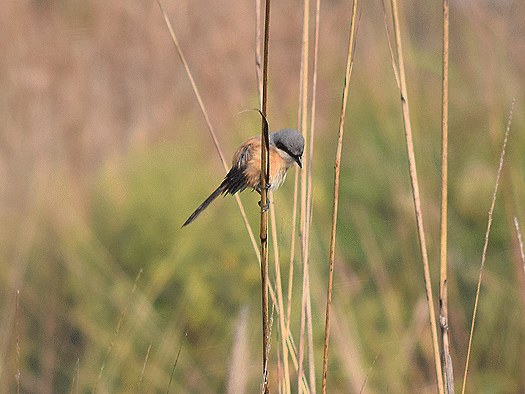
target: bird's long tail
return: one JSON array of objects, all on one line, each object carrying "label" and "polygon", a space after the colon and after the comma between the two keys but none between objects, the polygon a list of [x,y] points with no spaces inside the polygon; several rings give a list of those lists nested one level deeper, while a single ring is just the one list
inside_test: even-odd
[{"label": "bird's long tail", "polygon": [[195,211],[194,211],[182,226],[183,228],[192,222],[199,216],[202,211],[208,207],[210,203],[214,201],[217,197],[226,191],[226,187],[224,183],[224,181]]}]

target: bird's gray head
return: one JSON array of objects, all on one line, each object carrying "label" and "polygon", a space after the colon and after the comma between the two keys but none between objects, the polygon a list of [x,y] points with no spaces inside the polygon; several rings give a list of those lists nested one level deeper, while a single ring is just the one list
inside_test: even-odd
[{"label": "bird's gray head", "polygon": [[303,136],[298,130],[289,128],[285,128],[276,133],[272,133],[271,140],[275,145],[278,149],[282,150],[292,157],[297,164],[302,168],[302,163],[301,159],[303,154],[305,141]]}]

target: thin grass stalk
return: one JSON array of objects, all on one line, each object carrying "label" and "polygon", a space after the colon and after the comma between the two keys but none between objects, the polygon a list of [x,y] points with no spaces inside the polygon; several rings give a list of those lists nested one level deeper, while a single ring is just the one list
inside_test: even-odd
[{"label": "thin grass stalk", "polygon": [[[300,387],[299,381],[304,371],[305,343],[305,337],[307,330],[306,324],[307,320],[307,293],[309,290],[307,286],[308,266],[306,238],[305,236],[306,228],[306,187],[307,165],[304,165],[300,172],[301,181],[300,202],[300,221],[299,234],[301,242],[301,256],[303,271],[303,278],[301,308],[299,346],[299,359],[298,382],[298,387]],[[303,16],[302,39],[301,56],[300,79],[299,101],[298,122],[298,127],[304,135],[307,131],[308,78],[309,52],[309,20],[310,4],[309,0],[303,0]]]},{"label": "thin grass stalk", "polygon": [[473,313],[466,359],[463,379],[462,394],[465,394],[466,384],[466,379],[467,379],[473,335],[478,307],[480,290],[488,245],[489,236],[492,223],[493,215],[498,188],[503,165],[507,142],[511,124],[515,100],[513,100],[509,116],[505,135],[502,150],[500,156],[499,164],[491,205],[489,212],[487,228],[485,235],[485,240],[483,248],[481,263],[479,272]]},{"label": "thin grass stalk", "polygon": [[350,80],[353,62],[353,57],[355,45],[356,26],[357,16],[357,7],[358,1],[354,0],[352,11],[349,45],[347,56],[346,68],[341,107],[339,123],[339,132],[334,169],[334,195],[333,212],[329,258],[329,273],[327,293],[327,299],[325,329],[324,353],[323,358],[322,393],[326,394],[327,384],[327,380],[328,358],[332,300],[335,251],[339,197],[340,169],[341,162],[344,127]]},{"label": "thin grass stalk", "polygon": [[[298,363],[298,358],[297,349],[294,342],[293,338],[290,334],[287,339],[288,343],[288,346],[290,350],[290,357],[295,369],[299,370],[298,369],[299,364]],[[303,372],[300,381],[300,389],[303,393],[308,394],[310,394],[310,389],[306,377]]]},{"label": "thin grass stalk", "polygon": [[517,217],[514,217],[514,222],[516,230],[519,245],[520,249],[520,255],[523,269],[525,274],[525,255],[521,232],[519,227],[519,223]]},{"label": "thin grass stalk", "polygon": [[17,394],[21,393],[20,392],[20,379],[21,375],[20,368],[20,335],[19,320],[20,316],[19,315],[20,291],[18,290],[16,291],[15,318],[15,325],[16,325],[15,329],[16,333],[16,373],[15,378],[16,380]]},{"label": "thin grass stalk", "polygon": [[[289,276],[288,280],[287,305],[287,310],[284,307],[280,266],[275,213],[275,205],[270,205],[271,226],[275,260],[276,290],[272,292],[271,283],[269,287],[272,298],[279,311],[279,322],[281,329],[280,341],[282,352],[278,352],[278,361],[282,360],[282,373],[278,373],[278,379],[280,392],[291,393],[291,388],[289,364],[288,336],[291,335],[290,328],[291,299],[292,295],[294,257],[294,250],[296,230],[297,202],[297,192],[298,172],[295,172],[295,179],[292,231]],[[255,59],[258,94],[261,107],[262,107],[262,86],[261,35],[261,0],[256,0],[256,10]]]},{"label": "thin grass stalk", "polygon": [[[202,99],[192,74],[181,48],[175,35],[168,17],[164,9],[160,0],[156,0],[162,14],[166,25],[168,29],[176,50],[183,65],[195,95],[213,141],[226,174],[228,172],[228,168],[225,158],[206,110]],[[259,262],[260,262],[260,255],[255,237],[247,218],[244,208],[239,195],[235,194],[235,198],[239,207],[243,219],[254,251]]]},{"label": "thin grass stalk", "polygon": [[363,393],[364,389],[365,388],[368,381],[369,376],[370,377],[374,366],[380,353],[377,353],[376,356],[372,362],[372,363],[366,376],[360,388],[359,392],[360,394]]},{"label": "thin grass stalk", "polygon": [[310,283],[309,271],[306,276],[306,287],[307,291],[306,296],[307,296],[306,303],[307,327],[308,360],[309,372],[309,376],[310,390],[312,394],[316,393],[315,365],[315,359],[313,337],[313,324],[312,322],[314,318],[312,314],[311,298]]},{"label": "thin grass stalk", "polygon": [[[313,67],[312,76],[312,95],[311,112],[310,135],[309,147],[308,166],[307,188],[306,221],[306,231],[305,236],[307,247],[310,243],[310,234],[312,218],[312,198],[313,194],[312,187],[313,158],[314,148],[315,122],[316,108],[318,65],[319,30],[320,24],[320,0],[316,0],[316,17],[315,22],[314,45]],[[309,249],[307,249],[307,253],[309,254]]]},{"label": "thin grass stalk", "polygon": [[[183,340],[182,339],[173,365],[168,384],[166,394],[169,394],[169,390],[172,382],[173,382],[173,378],[176,366],[178,362],[182,348],[183,344]],[[187,335],[186,333],[185,336]]]},{"label": "thin grass stalk", "polygon": [[[13,334],[12,329],[16,330],[17,318],[17,314],[16,307],[17,303],[16,298],[19,297],[19,289],[22,285],[25,272],[28,265],[31,260],[28,256],[29,252],[34,241],[34,237],[36,230],[36,224],[34,220],[26,220],[22,226],[24,229],[23,233],[18,237],[20,241],[16,245],[12,261],[13,263],[9,272],[10,282],[9,289],[17,289],[16,292],[9,291],[7,297],[2,306],[6,307],[0,311],[0,383],[9,382],[8,378],[4,377],[4,372],[7,368],[6,360],[10,351],[11,339]],[[16,378],[20,378],[20,369],[18,368]],[[27,217],[33,216],[30,212]],[[15,308],[11,308],[14,302]]]},{"label": "thin grass stalk", "polygon": [[[72,380],[70,394],[76,393],[78,394],[79,388],[79,359],[78,357],[75,366],[74,374]],[[75,389],[76,386],[76,391]]]},{"label": "thin grass stalk", "polygon": [[287,331],[291,330],[290,329],[291,311],[291,305],[293,285],[294,260],[295,256],[295,242],[297,226],[297,212],[298,190],[299,173],[297,170],[295,173],[293,206],[292,219],[291,247],[289,267],[288,289],[287,298],[286,323]]},{"label": "thin grass stalk", "polygon": [[267,206],[269,202],[267,195],[268,190],[266,186],[269,184],[270,163],[269,158],[269,145],[268,124],[266,120],[267,106],[268,74],[269,34],[270,10],[270,0],[266,0],[264,27],[263,60],[262,85],[262,104],[261,108],[262,120],[262,136],[263,142],[261,145],[261,196],[260,204],[261,208],[260,233],[261,257],[262,318],[263,347],[262,352],[263,376],[262,393],[269,394],[269,373],[268,369],[269,365],[270,338],[268,295],[268,288],[269,284],[268,275],[268,241],[267,237],[268,221],[268,213]]},{"label": "thin grass stalk", "polygon": [[[306,278],[308,274],[308,270],[307,267],[303,267],[303,273],[302,292],[301,305],[300,328],[299,338],[298,361],[298,373],[297,377],[298,381],[298,387],[301,387],[300,383],[303,378],[304,372],[304,347],[306,327],[306,301],[307,303],[306,295],[307,289],[306,287],[307,283]],[[299,389],[299,394],[303,393]]]},{"label": "thin grass stalk", "polygon": [[262,68],[261,53],[261,2],[262,0],[255,0],[255,18],[256,16],[255,25],[255,65],[257,86],[259,101],[259,105],[262,109],[262,76],[261,70]]},{"label": "thin grass stalk", "polygon": [[442,97],[442,158],[441,162],[442,170],[441,195],[441,235],[440,258],[440,287],[439,300],[440,310],[441,346],[441,361],[444,374],[445,390],[446,394],[454,393],[454,388],[453,367],[450,352],[448,316],[448,298],[447,294],[448,290],[447,281],[447,259],[448,197],[448,76],[449,54],[449,4],[448,0],[443,0],[443,42]]},{"label": "thin grass stalk", "polygon": [[145,358],[144,360],[140,378],[137,386],[137,394],[141,391],[140,390],[144,377],[146,367],[152,345],[152,341],[150,341]]},{"label": "thin grass stalk", "polygon": [[[320,23],[320,0],[316,0],[315,13],[314,48],[312,78],[312,98],[310,118],[310,130],[307,182],[307,188],[306,192],[307,196],[306,204],[305,231],[305,252],[306,256],[305,261],[309,261],[309,252],[312,217],[313,216],[312,201],[313,192],[312,190],[314,141],[315,129],[316,100],[318,68],[319,33]],[[307,310],[309,318],[308,323],[309,368],[309,376],[312,393],[316,394],[315,363],[313,337],[311,302],[310,286],[309,275],[308,278],[308,295]]]},{"label": "thin grass stalk", "polygon": [[423,222],[415,157],[409,111],[403,55],[397,4],[397,0],[391,0],[392,13],[399,71],[399,85],[403,116],[405,134],[409,163],[410,175],[419,240],[420,250],[422,258],[424,271],[424,277],[429,313],[432,340],[434,353],[436,373],[438,389],[440,393],[444,392],[443,376],[441,366],[439,344],[433,297],[431,283],[426,241]]},{"label": "thin grass stalk", "polygon": [[130,304],[137,287],[137,284],[144,270],[141,268],[135,280],[134,285],[130,294],[127,302],[121,315],[119,319],[111,342],[107,350],[102,364],[98,375],[93,385],[92,393],[95,394],[99,382],[102,376],[103,371],[107,363],[109,356],[117,338],[120,331],[121,326]]},{"label": "thin grass stalk", "polygon": [[289,357],[286,339],[288,335],[288,327],[285,316],[281,276],[278,244],[277,239],[277,234],[275,210],[275,206],[272,204],[270,208],[272,240],[274,252],[275,272],[276,283],[275,284],[278,306],[279,323],[281,330],[280,341],[282,350],[278,360],[282,360],[282,374],[278,374],[279,380],[279,385],[281,388],[281,392],[288,394],[291,393],[291,387],[289,365]]}]

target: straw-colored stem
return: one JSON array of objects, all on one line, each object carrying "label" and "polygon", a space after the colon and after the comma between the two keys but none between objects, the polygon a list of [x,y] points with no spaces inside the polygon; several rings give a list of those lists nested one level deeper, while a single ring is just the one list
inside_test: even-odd
[{"label": "straw-colored stem", "polygon": [[262,78],[261,71],[262,67],[261,54],[261,0],[256,0],[255,3],[256,8],[255,17],[256,17],[255,24],[255,61],[256,77],[259,102],[260,107],[262,108]]},{"label": "straw-colored stem", "polygon": [[487,228],[485,235],[485,240],[482,254],[482,258],[479,273],[472,319],[471,325],[464,372],[462,390],[462,394],[465,393],[470,357],[473,335],[478,307],[479,297],[484,267],[486,259],[486,254],[488,246],[488,243],[496,197],[499,185],[499,181],[502,170],[508,137],[512,120],[512,117],[515,101],[513,100],[510,112],[506,131],[500,158],[492,200],[491,206],[489,212]]},{"label": "straw-colored stem", "polygon": [[283,297],[282,282],[280,267],[279,251],[277,239],[277,234],[275,210],[275,205],[270,205],[271,227],[272,239],[274,252],[275,274],[276,281],[275,285],[278,307],[279,323],[281,330],[280,340],[281,342],[281,351],[278,360],[282,360],[282,374],[278,374],[284,379],[280,383],[282,392],[286,394],[291,393],[289,362],[289,354],[286,340],[288,333],[287,329],[288,327],[286,320]]},{"label": "straw-colored stem", "polygon": [[336,235],[339,198],[340,166],[342,153],[342,146],[344,130],[344,123],[346,112],[350,79],[352,69],[355,41],[357,14],[357,0],[354,0],[353,4],[350,34],[345,76],[339,124],[339,134],[335,161],[334,186],[334,197],[331,238],[329,257],[329,273],[327,295],[327,299],[325,329],[322,384],[322,393],[326,394],[327,382],[328,357],[331,316],[333,281]]},{"label": "straw-colored stem", "polygon": [[520,249],[520,253],[522,265],[525,274],[525,255],[523,242],[521,232],[519,227],[519,223],[517,217],[514,217],[514,222],[516,230],[518,241],[518,242]]},{"label": "straw-colored stem", "polygon": [[[308,266],[306,238],[305,237],[306,215],[306,166],[305,164],[300,172],[301,181],[300,200],[300,225],[301,257],[303,272],[303,278],[301,308],[299,347],[299,353],[298,387],[300,387],[300,380],[304,370],[305,344],[305,337],[307,330],[306,323],[309,318],[307,318],[307,293],[309,289],[307,285],[307,277],[309,273]],[[307,128],[307,113],[308,91],[308,70],[309,48],[309,14],[310,4],[309,0],[303,0],[303,17],[302,40],[299,103],[298,120],[299,128],[305,135]]]},{"label": "straw-colored stem", "polygon": [[297,213],[298,191],[299,172],[297,171],[295,172],[294,193],[293,207],[292,218],[292,232],[290,246],[291,244],[291,249],[289,267],[288,291],[287,295],[288,299],[286,314],[287,314],[286,323],[287,329],[288,331],[290,327],[291,313],[291,305],[293,286],[294,261],[295,255],[295,243],[297,228],[296,221],[297,223]]},{"label": "straw-colored stem", "polygon": [[15,378],[16,380],[17,394],[21,393],[20,392],[20,379],[21,375],[20,368],[20,329],[19,325],[20,315],[19,317],[20,309],[19,305],[20,303],[20,292],[18,289],[16,292],[16,303],[15,307],[16,309],[15,314],[16,314],[15,318],[16,332],[16,373]]},{"label": "straw-colored stem", "polygon": [[440,291],[439,295],[441,336],[442,342],[441,359],[444,375],[445,389],[445,393],[449,394],[454,393],[454,388],[453,367],[450,352],[448,316],[447,277],[447,249],[448,189],[448,70],[449,48],[449,5],[448,0],[443,0],[443,48],[442,91],[442,159],[441,163],[442,169],[441,196],[441,235],[440,258]]},{"label": "straw-colored stem", "polygon": [[152,345],[152,341],[150,341],[145,357],[141,373],[137,387],[137,394],[141,391],[140,390],[143,380],[144,382],[145,371]]},{"label": "straw-colored stem", "polygon": [[171,384],[173,381],[174,372],[179,359],[183,344],[183,341],[181,341],[176,357],[174,362],[170,376],[167,389],[166,394],[169,394],[169,391]]},{"label": "straw-colored stem", "polygon": [[407,94],[404,64],[398,12],[397,5],[397,0],[391,0],[394,30],[399,72],[399,85],[407,149],[409,164],[409,168],[413,197],[420,248],[423,264],[426,293],[428,305],[432,339],[438,388],[440,393],[444,393],[444,388],[438,340],[438,335],[433,297],[431,284],[426,242],[424,230],[418,181],[412,135]]},{"label": "straw-colored stem", "polygon": [[269,201],[267,195],[268,191],[266,187],[269,183],[270,164],[269,159],[269,145],[268,124],[266,120],[267,104],[268,76],[269,33],[270,11],[270,0],[266,0],[264,27],[263,58],[262,87],[262,105],[261,110],[262,118],[262,136],[263,142],[261,145],[261,196],[260,204],[261,208],[260,233],[261,257],[261,272],[262,326],[263,339],[262,342],[262,364],[263,374],[262,393],[269,394],[269,369],[270,335],[269,319],[268,288],[269,284],[268,275],[268,240],[267,236],[268,224],[268,209],[266,208]]},{"label": "straw-colored stem", "polygon": [[[316,0],[315,28],[314,37],[313,72],[312,73],[312,95],[311,114],[309,142],[309,152],[307,164],[306,194],[305,225],[304,234],[305,246],[304,250],[305,254],[305,262],[308,262],[310,258],[309,252],[311,228],[313,212],[312,205],[312,179],[314,144],[315,124],[317,81],[319,38],[320,16],[320,0]],[[309,277],[307,277],[308,283],[308,295],[307,310],[309,318],[308,321],[308,336],[309,358],[309,373],[311,392],[314,394],[316,393],[315,366],[314,357],[313,332],[312,321],[310,284]]]}]

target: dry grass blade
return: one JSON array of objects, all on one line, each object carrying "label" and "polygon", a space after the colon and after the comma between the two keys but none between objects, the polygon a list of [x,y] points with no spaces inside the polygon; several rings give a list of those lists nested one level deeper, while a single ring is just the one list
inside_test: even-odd
[{"label": "dry grass blade", "polygon": [[[313,328],[312,324],[313,318],[312,313],[310,288],[309,267],[310,251],[309,253],[311,227],[313,211],[312,208],[312,177],[315,129],[315,118],[316,110],[319,40],[320,16],[320,0],[316,0],[315,11],[312,82],[312,93],[310,116],[310,124],[307,163],[301,173],[302,178],[301,187],[302,258],[304,271],[303,280],[305,284],[304,288],[306,292],[304,292],[306,309],[302,311],[306,316],[307,328],[308,358],[310,389],[312,393],[316,394],[315,362],[313,340]],[[306,116],[306,106],[308,102],[308,81],[307,76],[308,72],[309,22],[309,11],[310,5],[309,1],[305,0],[304,5],[303,38],[303,53],[301,65],[302,70],[301,74],[304,84],[301,84],[300,111],[303,115],[301,118],[301,125],[304,131],[307,125]]]},{"label": "dry grass blade", "polygon": [[143,366],[141,373],[141,374],[137,387],[137,394],[140,392],[140,388],[143,381],[146,367],[150,352],[152,345],[152,341],[150,341],[144,361]]},{"label": "dry grass blade", "polygon": [[256,10],[255,33],[255,61],[256,77],[258,93],[261,109],[262,107],[262,79],[261,70],[262,66],[261,57],[261,0],[255,0]]},{"label": "dry grass blade", "polygon": [[143,273],[143,269],[141,268],[135,280],[134,285],[124,309],[118,321],[117,326],[114,333],[113,338],[106,352],[103,362],[101,366],[100,371],[95,381],[93,386],[92,393],[95,394],[98,384],[102,376],[103,371],[105,367],[110,354],[119,333],[120,329],[128,308],[131,302],[133,296],[136,290],[138,281]]},{"label": "dry grass blade", "polygon": [[19,320],[19,302],[20,292],[21,291],[17,290],[16,295],[16,301],[15,322],[16,328],[15,326],[16,336],[16,374],[15,379],[16,377],[17,394],[21,393],[20,392],[20,378],[21,374],[20,369],[20,343]]},{"label": "dry grass blade", "polygon": [[[169,394],[169,390],[172,382],[175,369],[178,362],[179,357],[182,349],[183,343],[183,341],[181,341],[177,354],[170,376],[170,380],[169,380],[167,389],[166,394]],[[185,335],[186,338],[187,334],[187,332]]]},{"label": "dry grass blade", "polygon": [[289,355],[287,343],[288,329],[288,323],[285,319],[285,314],[280,266],[279,254],[277,238],[277,234],[275,210],[275,206],[272,204],[270,208],[272,237],[274,253],[275,273],[275,286],[277,295],[279,324],[281,329],[280,335],[281,357],[278,357],[278,361],[282,360],[282,373],[278,374],[280,382],[279,383],[281,390],[286,394],[291,393],[291,388],[289,364]]},{"label": "dry grass blade", "polygon": [[363,392],[369,377],[371,374],[376,361],[380,353],[377,353],[373,361],[372,360],[372,364],[370,367],[369,371],[366,376],[361,387],[359,391],[360,394]]},{"label": "dry grass blade", "polygon": [[[266,345],[267,347],[266,351],[267,355],[269,355],[271,346],[271,332],[273,325],[274,316],[275,308],[275,304],[273,304],[271,314],[269,315],[268,332],[268,340]],[[268,359],[263,372],[263,383],[261,386],[261,394],[265,394],[269,393],[268,377],[269,371],[269,366]]]},{"label": "dry grass blade", "polygon": [[[303,271],[303,283],[302,287],[300,325],[299,341],[298,358],[299,366],[297,378],[298,380],[297,385],[301,388],[300,384],[304,371],[305,345],[305,335],[307,331],[306,323],[307,321],[307,309],[309,286],[307,285],[309,272],[307,255],[306,224],[306,178],[307,174],[306,165],[300,172],[301,181],[300,200],[300,223],[299,230],[301,250],[301,255]],[[308,78],[309,52],[309,16],[310,4],[309,0],[303,0],[303,14],[302,37],[299,94],[298,123],[299,129],[304,135],[307,129]]]},{"label": "dry grass blade", "polygon": [[326,320],[325,325],[325,335],[323,364],[322,387],[322,393],[326,394],[329,342],[333,280],[336,234],[339,196],[340,167],[342,152],[342,145],[344,129],[344,121],[346,113],[350,78],[351,74],[355,44],[357,13],[357,0],[354,0],[353,4],[350,35],[344,84],[339,125],[339,135],[335,163],[334,186],[334,202],[332,222],[330,251],[329,258],[329,274],[327,294]]},{"label": "dry grass blade", "polygon": [[473,333],[474,330],[477,312],[481,285],[483,275],[483,271],[485,263],[489,237],[497,193],[504,160],[505,153],[511,124],[515,100],[513,100],[510,111],[502,149],[500,156],[499,164],[491,205],[489,212],[487,227],[482,255],[482,258],[479,273],[475,300],[470,332],[463,380],[462,393],[463,394],[465,393],[468,370],[472,345]]},{"label": "dry grass blade", "polygon": [[514,221],[517,235],[520,248],[520,254],[523,267],[525,273],[525,256],[523,243],[518,221],[517,217],[514,217]]},{"label": "dry grass blade", "polygon": [[[315,127],[315,123],[317,88],[318,64],[319,34],[320,20],[320,0],[316,0],[316,17],[315,22],[314,47],[312,85],[311,121],[310,125],[309,148],[308,165],[307,188],[306,215],[305,235],[306,245],[309,245],[310,241],[310,234],[312,218],[312,178],[314,145]],[[308,247],[306,250],[308,254]]]},{"label": "dry grass blade", "polygon": [[442,159],[441,164],[442,168],[441,197],[441,235],[440,258],[440,291],[439,295],[441,338],[441,356],[444,374],[445,390],[447,394],[454,393],[454,387],[453,368],[450,351],[448,324],[447,267],[447,258],[448,198],[448,76],[449,54],[449,5],[448,0],[443,0],[443,42],[442,97]]},{"label": "dry grass blade", "polygon": [[291,304],[293,285],[294,259],[295,257],[294,248],[296,236],[297,222],[297,212],[298,192],[299,172],[295,171],[294,192],[293,208],[292,217],[292,231],[290,245],[292,245],[290,254],[289,269],[288,291],[287,295],[288,297],[288,301],[286,313],[286,325],[288,331],[290,326],[291,308]]},{"label": "dry grass blade", "polygon": [[[76,393],[78,394],[79,390],[79,359],[78,357],[75,366],[75,373],[74,373],[71,385],[71,389],[70,392],[71,394]],[[76,391],[75,389],[76,386]]]},{"label": "dry grass blade", "polygon": [[[224,168],[226,173],[228,171],[228,167],[224,155],[222,151],[208,115],[203,103],[202,99],[187,62],[177,40],[168,17],[162,6],[160,0],[157,1],[161,12],[177,52],[182,62],[198,102],[200,108],[204,117],[209,131]],[[252,246],[258,259],[260,259],[256,240],[247,218],[243,205],[238,194],[233,197],[235,197],[249,235]]]},{"label": "dry grass blade", "polygon": [[[444,385],[440,357],[439,344],[432,289],[431,285],[429,265],[422,213],[416,164],[410,118],[402,47],[397,4],[397,0],[392,0],[391,3],[394,32],[394,40],[396,45],[397,59],[397,69],[392,50],[391,53],[393,66],[400,93],[406,142],[409,164],[409,168],[415,212],[420,250],[423,263],[424,277],[429,314],[437,380],[439,393],[444,393]],[[386,29],[389,42],[391,41],[388,29]]]}]

